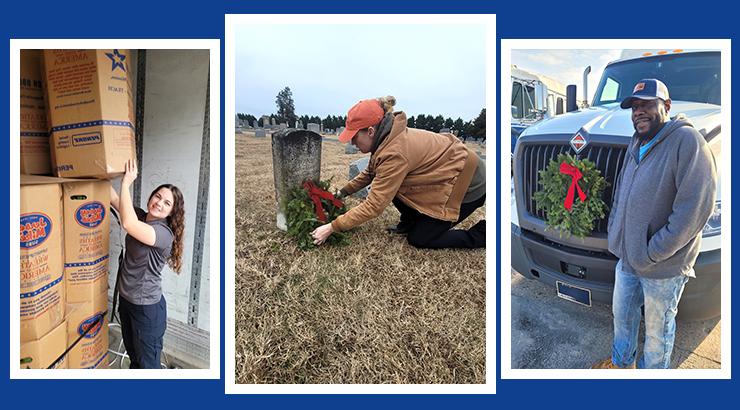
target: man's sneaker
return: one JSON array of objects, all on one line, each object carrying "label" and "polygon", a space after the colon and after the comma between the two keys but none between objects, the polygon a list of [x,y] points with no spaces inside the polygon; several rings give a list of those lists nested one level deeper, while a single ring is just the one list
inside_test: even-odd
[{"label": "man's sneaker", "polygon": [[390,233],[393,234],[404,235],[408,234],[411,228],[412,227],[408,224],[400,223],[399,224],[391,226],[385,229]]},{"label": "man's sneaker", "polygon": [[614,364],[611,358],[607,358],[597,363],[590,368],[595,369],[635,369],[636,367],[635,363],[633,363],[629,366],[625,367],[619,367],[618,365]]}]

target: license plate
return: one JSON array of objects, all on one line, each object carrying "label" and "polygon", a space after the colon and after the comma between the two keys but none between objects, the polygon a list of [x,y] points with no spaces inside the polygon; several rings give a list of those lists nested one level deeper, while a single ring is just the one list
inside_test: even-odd
[{"label": "license plate", "polygon": [[585,306],[590,307],[592,306],[591,299],[591,291],[587,289],[575,286],[559,281],[556,282],[557,293],[559,297],[579,304]]}]

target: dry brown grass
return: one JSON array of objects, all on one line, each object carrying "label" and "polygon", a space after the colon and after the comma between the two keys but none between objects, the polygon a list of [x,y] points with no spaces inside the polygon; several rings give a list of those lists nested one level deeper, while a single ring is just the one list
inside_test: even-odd
[{"label": "dry brown grass", "polygon": [[[351,246],[343,247],[323,247],[309,251],[300,251],[287,236],[276,228],[270,138],[255,138],[248,134],[236,135],[236,287],[235,291],[236,383],[485,383],[485,250],[453,250],[429,251],[412,248],[403,237],[386,234],[385,227],[396,222],[399,213],[391,206],[381,216],[350,233]],[[336,141],[324,141],[321,179],[332,177],[339,188],[347,179],[348,164],[363,154],[344,155],[344,146]],[[469,227],[485,216],[481,208],[460,226]],[[359,203],[351,198],[348,205],[354,206]]]}]

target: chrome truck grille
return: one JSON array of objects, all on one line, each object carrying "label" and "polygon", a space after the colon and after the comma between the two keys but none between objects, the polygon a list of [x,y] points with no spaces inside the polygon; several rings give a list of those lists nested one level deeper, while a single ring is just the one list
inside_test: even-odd
[{"label": "chrome truck grille", "polygon": [[[549,162],[562,153],[572,152],[568,141],[561,142],[563,143],[533,144],[524,145],[521,156],[516,161],[522,168],[522,184],[526,211],[531,215],[543,220],[547,217],[543,210],[537,210],[533,194],[542,188],[539,178],[539,171],[544,170]],[[580,158],[592,160],[609,184],[602,194],[602,198],[609,208],[605,217],[597,222],[593,234],[606,233],[608,220],[608,212],[611,208],[612,201],[615,194],[616,184],[627,150],[626,146],[592,142],[580,153]]]}]

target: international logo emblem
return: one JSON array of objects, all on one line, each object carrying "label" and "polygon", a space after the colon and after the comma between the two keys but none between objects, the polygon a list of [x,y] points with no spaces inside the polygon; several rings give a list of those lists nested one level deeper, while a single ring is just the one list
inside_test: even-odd
[{"label": "international logo emblem", "polygon": [[585,148],[588,143],[588,142],[585,138],[581,133],[582,132],[578,132],[570,141],[570,144],[576,154],[578,154]]}]

